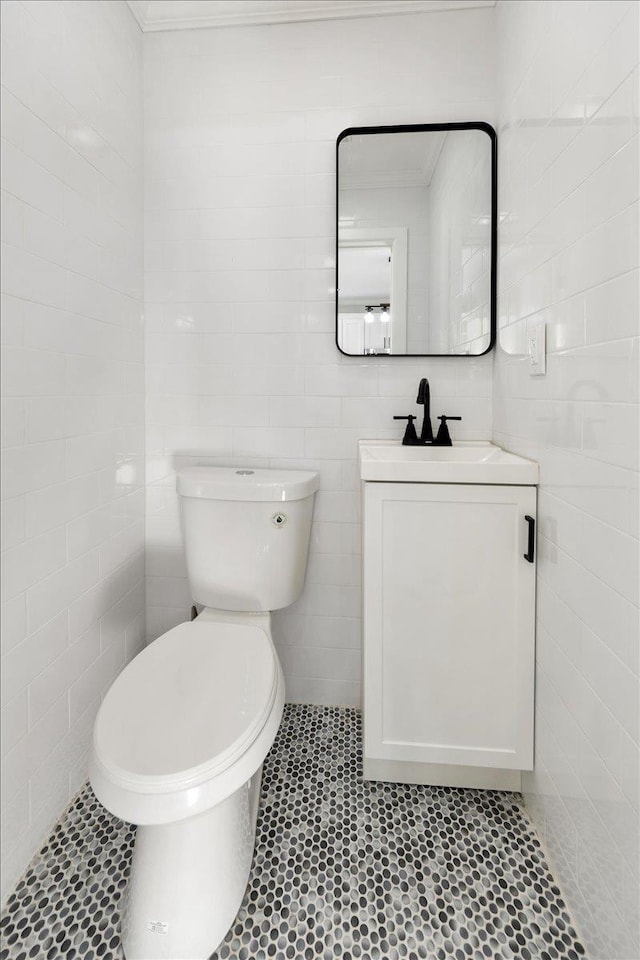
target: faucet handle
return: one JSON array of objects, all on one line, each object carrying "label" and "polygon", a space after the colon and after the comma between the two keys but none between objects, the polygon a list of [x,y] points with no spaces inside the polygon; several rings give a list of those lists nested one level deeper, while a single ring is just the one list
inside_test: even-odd
[{"label": "faucet handle", "polygon": [[419,442],[417,436],[415,427],[413,421],[417,418],[412,414],[405,416],[398,416],[394,415],[393,420],[408,420],[402,443],[404,445],[418,445]]},{"label": "faucet handle", "polygon": [[450,420],[461,421],[463,417],[457,416],[440,415],[438,418],[441,422],[436,438],[434,442],[438,445],[452,446],[452,442],[447,425],[447,421]]}]

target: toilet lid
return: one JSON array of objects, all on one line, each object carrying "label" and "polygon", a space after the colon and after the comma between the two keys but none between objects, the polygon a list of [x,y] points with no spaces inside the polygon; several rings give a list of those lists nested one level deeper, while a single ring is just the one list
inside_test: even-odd
[{"label": "toilet lid", "polygon": [[275,693],[277,679],[275,656],[268,638],[261,628],[243,624],[193,621],[173,628],[148,646],[120,674],[105,697],[97,716],[94,735],[94,749],[98,759],[117,779],[131,783],[143,781],[148,786],[173,788],[178,784],[195,784],[230,765],[256,737],[266,721]]}]

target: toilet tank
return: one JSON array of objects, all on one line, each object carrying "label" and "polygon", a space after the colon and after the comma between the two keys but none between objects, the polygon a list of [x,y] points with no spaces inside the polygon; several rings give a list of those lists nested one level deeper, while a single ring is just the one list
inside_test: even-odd
[{"label": "toilet tank", "polygon": [[193,599],[204,606],[233,611],[268,611],[288,606],[300,596],[304,585],[310,535],[314,496],[319,484],[319,474],[308,471],[230,468],[226,467],[194,467],[181,470],[177,476],[177,488],[181,505],[181,519],[189,582]]}]

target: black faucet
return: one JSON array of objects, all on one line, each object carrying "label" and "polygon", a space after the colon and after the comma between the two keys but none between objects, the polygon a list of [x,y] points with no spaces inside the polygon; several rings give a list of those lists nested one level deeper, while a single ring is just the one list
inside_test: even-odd
[{"label": "black faucet", "polygon": [[446,446],[453,446],[447,425],[447,420],[453,420],[460,421],[462,418],[458,416],[451,416],[443,415],[438,417],[441,422],[435,440],[433,441],[433,445]]},{"label": "black faucet", "polygon": [[421,378],[416,403],[424,405],[424,418],[420,438],[417,434],[413,421],[417,418],[413,415],[403,416],[394,416],[395,420],[408,420],[402,443],[404,445],[418,445],[453,446],[447,425],[447,420],[455,420],[460,421],[462,417],[443,415],[437,418],[441,421],[436,437],[434,439],[430,416],[430,392],[429,381],[425,378]]},{"label": "black faucet", "polygon": [[430,388],[427,378],[422,378],[419,383],[418,395],[416,403],[424,405],[424,415],[422,428],[420,436],[421,443],[425,444],[433,442],[433,433],[430,416]]},{"label": "black faucet", "polygon": [[422,441],[417,436],[413,421],[417,418],[413,415],[408,415],[406,416],[394,416],[393,420],[406,420],[408,421],[402,443],[402,445],[422,445]]}]

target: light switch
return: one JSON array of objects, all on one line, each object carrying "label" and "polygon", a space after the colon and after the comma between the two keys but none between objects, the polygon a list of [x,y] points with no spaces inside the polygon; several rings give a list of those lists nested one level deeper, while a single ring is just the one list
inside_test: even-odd
[{"label": "light switch", "polygon": [[529,363],[529,372],[530,376],[540,376],[546,374],[546,327],[544,321],[531,326],[528,331],[527,336]]}]

